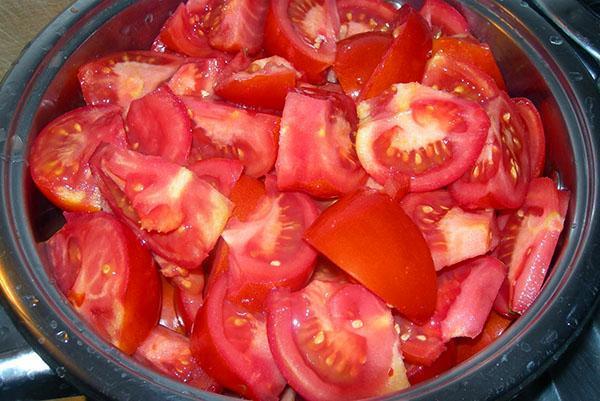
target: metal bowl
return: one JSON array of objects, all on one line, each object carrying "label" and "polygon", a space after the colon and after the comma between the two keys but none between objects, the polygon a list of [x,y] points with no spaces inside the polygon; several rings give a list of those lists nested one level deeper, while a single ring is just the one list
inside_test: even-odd
[{"label": "metal bowl", "polygon": [[[55,286],[38,243],[46,239],[60,224],[60,214],[38,192],[30,179],[26,160],[32,140],[40,129],[52,119],[82,103],[76,76],[78,66],[97,56],[120,50],[147,48],[178,0],[80,0],[48,26],[23,54],[3,83],[0,93],[0,181],[2,208],[0,212],[0,285],[6,302],[29,342],[50,366],[92,397],[118,400],[221,399],[225,397],[203,392],[174,381],[142,366],[102,340],[79,318]],[[597,300],[600,287],[600,230],[596,207],[600,194],[599,161],[600,96],[590,73],[574,48],[533,9],[522,0],[465,0],[456,4],[467,18],[477,36],[491,46],[501,66],[512,96],[525,96],[533,100],[541,112],[547,135],[547,158],[546,173],[555,177],[573,193],[564,232],[543,291],[528,312],[514,323],[501,338],[476,356],[437,378],[385,399],[442,400],[484,400],[511,397],[555,361],[578,334]]]}]

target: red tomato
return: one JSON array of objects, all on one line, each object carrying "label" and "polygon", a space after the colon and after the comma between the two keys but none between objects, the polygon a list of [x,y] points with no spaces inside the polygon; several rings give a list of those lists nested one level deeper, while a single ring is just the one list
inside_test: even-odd
[{"label": "red tomato", "polygon": [[120,147],[126,147],[125,133],[119,107],[107,105],[105,106],[90,106],[76,109],[61,116],[51,122],[38,134],[33,143],[28,159],[32,178],[42,193],[56,205],[66,211],[81,212],[89,212],[100,211],[102,204],[102,197],[93,177],[88,163],[91,156],[101,142],[109,142]]},{"label": "red tomato", "polygon": [[266,192],[264,183],[256,179],[246,175],[242,175],[232,190],[229,198],[234,205],[232,217],[236,217],[239,221],[246,221],[256,209],[264,196],[266,195]]},{"label": "red tomato", "polygon": [[158,273],[150,254],[140,243],[131,230],[111,215],[103,212],[89,214],[65,214],[67,222],[46,244],[53,274],[59,287],[71,303],[76,312],[102,337],[127,354],[132,354],[159,320],[161,304],[161,285]]},{"label": "red tomato", "polygon": [[385,186],[388,181],[401,181],[400,177],[409,177],[411,192],[421,192],[434,190],[449,184],[463,175],[473,164],[483,147],[490,123],[486,114],[482,107],[475,103],[416,83],[394,85],[391,91],[371,100],[359,103],[358,110],[360,123],[356,141],[357,153],[363,167],[376,181]]},{"label": "red tomato", "polygon": [[326,401],[356,399],[386,394],[409,387],[391,312],[382,301],[360,285],[335,282],[313,281],[300,292],[292,293],[287,289],[277,290],[269,297],[268,314],[268,330],[269,344],[278,366],[291,387],[306,399]]},{"label": "red tomato", "polygon": [[168,82],[170,89],[178,96],[185,96],[208,97],[214,95],[214,88],[225,67],[225,59],[221,58],[208,58],[188,63],[181,66]]},{"label": "red tomato", "polygon": [[127,222],[147,243],[153,252],[170,262],[187,269],[196,269],[207,256],[223,230],[231,212],[232,206],[228,199],[206,182],[185,168],[155,156],[147,156],[131,151],[117,149],[113,146],[100,146],[92,159],[92,170],[97,177],[101,191],[110,205],[112,210]]},{"label": "red tomato", "polygon": [[251,112],[228,105],[209,102],[193,97],[184,97],[183,100],[187,107],[194,123],[192,150],[190,156],[190,161],[218,157],[241,160],[245,167],[245,173],[254,177],[259,177],[270,171],[274,165],[277,153],[277,137],[279,129],[280,118],[272,115]]},{"label": "red tomato", "polygon": [[159,321],[159,324],[173,331],[181,334],[185,333],[182,320],[176,308],[175,287],[168,282],[164,277],[161,277],[162,287],[162,300],[161,313]]},{"label": "red tomato", "polygon": [[473,65],[493,78],[500,89],[507,90],[502,75],[491,50],[487,44],[481,43],[469,37],[443,37],[434,39],[433,44],[432,53],[435,54],[440,51],[456,60]]},{"label": "red tomato", "polygon": [[297,72],[288,61],[278,56],[271,57],[254,61],[243,71],[236,72],[232,75],[222,80],[216,88],[216,93],[223,98],[234,103],[261,110],[269,110],[282,111],[287,93],[296,86]]},{"label": "red tomato", "polygon": [[280,190],[302,191],[319,198],[330,198],[351,192],[362,186],[367,177],[358,160],[353,145],[353,130],[343,111],[337,107],[333,100],[326,98],[318,98],[295,92],[289,92],[282,117],[277,161],[275,166],[277,177],[277,184]]},{"label": "red tomato", "polygon": [[317,254],[303,239],[304,232],[314,221],[320,213],[311,198],[303,194],[290,192],[264,197],[254,212],[244,221],[231,220],[222,236],[229,249],[229,278],[228,295],[255,310],[261,308],[266,297],[271,289],[278,287],[286,287],[296,290],[305,285],[312,273]]},{"label": "red tomato", "polygon": [[531,178],[537,178],[542,174],[545,162],[545,137],[543,124],[538,111],[534,104],[529,99],[523,98],[512,99],[519,114],[522,118],[526,126],[527,138],[531,169]]},{"label": "red tomato", "polygon": [[397,12],[393,5],[389,2],[382,0],[337,0],[337,7],[341,22],[338,36],[342,39],[355,35],[367,32],[379,31],[384,32],[391,31]]},{"label": "red tomato", "polygon": [[425,85],[451,93],[485,105],[489,100],[498,96],[500,91],[494,80],[488,75],[475,66],[455,59],[443,52],[438,52],[429,60],[425,72],[422,82]]},{"label": "red tomato", "polygon": [[344,94],[344,92],[340,85],[329,83],[320,86],[316,86],[309,84],[301,83],[299,87],[296,90],[297,93],[323,100],[331,101],[336,109],[343,112],[345,118],[350,124],[353,130],[356,130],[358,126],[358,118],[356,110],[356,105],[352,98]]},{"label": "red tomato", "polygon": [[394,307],[404,315],[414,320],[424,321],[429,318],[435,309],[437,287],[435,272],[429,249],[418,228],[404,212],[400,206],[387,196],[379,193],[359,192],[341,199],[324,211],[306,233],[305,237],[309,243],[338,266]]},{"label": "red tomato", "polygon": [[512,209],[520,207],[524,201],[530,179],[530,162],[525,127],[519,114],[506,94],[502,92],[499,96],[489,101],[485,107],[491,123],[484,146],[477,160],[469,166],[470,170],[465,173],[463,177],[453,183],[450,187],[451,193],[461,206],[468,208],[487,208]]},{"label": "red tomato", "polygon": [[455,340],[456,346],[457,358],[456,363],[460,363],[468,359],[486,347],[497,339],[508,327],[513,321],[504,317],[492,311],[489,316],[480,335],[473,339],[459,339]]},{"label": "red tomato", "polygon": [[420,13],[427,21],[436,35],[442,35],[449,36],[465,34],[469,34],[469,29],[468,24],[464,17],[453,7],[442,0],[426,0],[421,8]]},{"label": "red tomato", "polygon": [[358,98],[361,91],[365,84],[371,76],[390,46],[393,40],[392,35],[381,32],[366,32],[361,34],[355,35],[338,42],[336,57],[333,69],[345,93],[354,99]]},{"label": "red tomato", "polygon": [[568,192],[559,193],[553,181],[548,178],[536,178],[530,183],[528,192],[523,206],[512,214],[502,233],[500,244],[497,250],[498,258],[504,262],[509,268],[508,278],[510,285],[510,310],[522,314],[530,307],[540,292],[564,223],[566,209],[564,205],[564,200],[567,196]]},{"label": "red tomato", "polygon": [[436,271],[446,267],[468,259],[485,254],[492,250],[497,244],[499,232],[495,220],[495,215],[492,209],[472,211],[465,211],[458,206],[447,190],[441,190],[432,192],[407,194],[400,203],[404,210],[419,227],[430,248]]},{"label": "red tomato", "polygon": [[224,386],[246,398],[277,401],[286,384],[274,361],[268,344],[265,317],[259,313],[249,313],[242,307],[226,299],[228,283],[228,275],[224,274],[219,276],[210,288],[204,304],[196,318],[191,338],[192,353],[199,361],[206,372]]},{"label": "red tomato", "polygon": [[389,48],[365,84],[360,94],[360,100],[370,99],[377,96],[390,88],[394,84],[421,81],[432,44],[431,33],[426,22],[419,14],[412,12],[408,17],[406,22],[402,27]]},{"label": "red tomato", "polygon": [[229,197],[233,189],[242,175],[244,167],[242,163],[238,160],[218,158],[209,158],[211,159],[200,160],[188,166],[188,168],[201,178],[208,182],[224,195]]},{"label": "red tomato", "polygon": [[[513,320],[520,316],[510,310],[509,302],[510,292],[510,283],[507,277],[504,281],[494,302],[493,308],[495,312],[506,318]],[[491,255],[497,256],[497,250]]]},{"label": "red tomato", "polygon": [[173,279],[176,284],[174,297],[175,301],[175,308],[181,318],[186,333],[190,335],[192,331],[194,321],[198,311],[201,307],[204,299],[203,294],[205,283],[204,274],[201,272],[190,272],[190,274],[186,277],[176,277]]},{"label": "red tomato", "polygon": [[155,368],[161,372],[174,379],[206,391],[217,392],[221,391],[221,386],[206,374],[199,365],[196,359],[192,356],[190,348],[190,341],[185,336],[160,326],[156,326],[151,332],[147,339],[142,343],[135,353],[134,357],[143,363]]},{"label": "red tomato", "polygon": [[447,348],[430,366],[420,365],[415,365],[408,363],[406,365],[408,379],[412,386],[437,376],[445,372],[457,364],[456,359],[456,347],[453,341],[447,342]]},{"label": "red tomato", "polygon": [[112,54],[83,65],[79,68],[78,77],[86,103],[92,105],[111,103],[120,106],[126,115],[131,101],[140,98],[151,92],[170,79],[180,66],[186,63],[186,59],[177,56],[144,51],[131,51]]},{"label": "red tomato", "polygon": [[[419,326],[406,319],[396,316],[396,329],[400,337],[402,354],[404,359],[407,363],[425,367],[433,366],[439,358],[447,349],[446,343],[441,338],[438,320],[430,320],[428,325]],[[445,299],[448,295],[448,291],[442,288],[438,295],[438,304],[443,297]]]},{"label": "red tomato", "polygon": [[323,72],[334,63],[336,47],[336,40],[339,30],[340,23],[335,0],[270,0],[270,7],[267,17],[264,38],[264,48],[270,54],[281,56],[290,61],[294,67],[306,74],[307,79],[312,82],[321,82],[323,78]]},{"label": "red tomato", "polygon": [[160,156],[167,160],[183,165],[187,159],[192,144],[191,122],[184,105],[180,99],[172,93],[168,86],[163,86],[141,98],[132,102],[126,120],[127,128],[127,140],[131,148],[143,154]]}]

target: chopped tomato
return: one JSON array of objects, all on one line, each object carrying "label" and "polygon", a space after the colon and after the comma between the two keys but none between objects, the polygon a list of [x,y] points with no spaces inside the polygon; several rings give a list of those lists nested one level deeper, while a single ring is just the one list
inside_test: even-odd
[{"label": "chopped tomato", "polygon": [[460,363],[468,359],[486,347],[497,339],[508,327],[513,321],[504,317],[492,311],[489,316],[480,335],[473,339],[459,339],[455,340],[456,346],[457,358],[456,363]]},{"label": "chopped tomato", "polygon": [[353,146],[354,130],[346,118],[344,111],[337,107],[333,99],[313,97],[305,94],[289,92],[282,117],[277,161],[275,166],[277,177],[277,184],[280,190],[295,190],[302,191],[319,198],[331,198],[354,191],[362,185],[366,179],[366,174],[360,165]]},{"label": "chopped tomato", "polygon": [[[514,320],[520,315],[511,311],[509,306],[510,288],[510,283],[507,277],[504,281],[494,302],[493,308],[495,312],[506,318]],[[497,250],[495,250],[492,256],[497,256]]]},{"label": "chopped tomato", "polygon": [[296,293],[290,293],[289,289],[280,289],[270,295],[268,310],[268,328],[269,344],[278,366],[290,385],[304,398],[316,400],[340,400],[364,398],[381,395],[400,390],[408,386],[408,382],[398,343],[398,338],[391,313],[384,303],[361,285],[313,280],[308,286]]},{"label": "chopped tomato", "polygon": [[332,102],[334,107],[338,111],[342,111],[346,120],[349,122],[353,130],[356,130],[358,126],[358,118],[356,109],[356,105],[352,98],[346,95],[340,85],[330,83],[320,86],[316,86],[302,83],[295,91],[300,94]]},{"label": "chopped tomato", "polygon": [[430,366],[422,365],[416,365],[408,363],[406,365],[407,375],[409,382],[413,385],[423,382],[431,378],[433,378],[447,371],[457,364],[456,359],[456,347],[453,341],[447,343],[446,349]]},{"label": "chopped tomato", "polygon": [[[396,329],[400,337],[402,354],[405,361],[411,364],[428,367],[433,365],[447,349],[446,343],[442,340],[438,321],[431,319],[428,325],[417,325],[406,319],[396,316]],[[440,304],[440,300],[448,295],[448,291],[444,291],[443,287],[439,293],[438,304]]]},{"label": "chopped tomato", "polygon": [[358,107],[360,122],[356,142],[357,153],[363,167],[377,182],[384,186],[390,181],[402,181],[402,177],[409,177],[411,192],[421,192],[435,190],[451,183],[462,176],[473,164],[483,147],[490,123],[489,119],[482,107],[476,103],[415,83],[394,85],[391,91],[371,100],[360,103]]},{"label": "chopped tomato", "polygon": [[110,103],[121,107],[125,116],[132,100],[138,99],[153,91],[173,76],[180,66],[186,63],[186,59],[178,56],[144,51],[131,51],[112,54],[83,65],[79,68],[78,77],[86,104],[95,105]]},{"label": "chopped tomato", "polygon": [[433,43],[432,54],[442,52],[456,60],[473,65],[493,78],[498,86],[502,90],[506,90],[506,86],[501,72],[498,66],[491,50],[487,44],[481,43],[474,39],[469,37],[443,37],[434,39]]},{"label": "chopped tomato", "polygon": [[176,306],[175,287],[165,278],[161,276],[162,288],[162,300],[161,313],[159,321],[159,324],[173,331],[181,334],[185,333],[185,329],[183,327],[183,323],[182,319],[176,310]]},{"label": "chopped tomato", "polygon": [[534,104],[529,99],[523,98],[513,99],[516,109],[526,125],[527,140],[530,160],[531,172],[531,178],[537,178],[542,174],[545,162],[545,137],[543,124],[538,111]]},{"label": "chopped tomato", "polygon": [[418,13],[412,11],[409,15],[405,24],[401,26],[398,34],[365,84],[360,94],[360,100],[366,100],[377,96],[388,89],[394,84],[418,81],[422,79],[428,57],[431,50],[432,42],[431,33],[426,23]]},{"label": "chopped tomato", "polygon": [[206,98],[214,95],[214,88],[225,67],[225,60],[222,58],[206,58],[182,65],[171,78],[168,83],[169,88],[178,96],[193,96]]},{"label": "chopped tomato", "polygon": [[189,165],[188,168],[201,178],[208,182],[224,195],[229,197],[233,189],[242,175],[244,167],[242,163],[238,160],[218,158],[209,158],[211,159],[200,160]]},{"label": "chopped tomato", "polygon": [[270,7],[267,17],[264,38],[264,47],[267,53],[280,56],[290,61],[295,68],[304,73],[309,81],[316,83],[323,81],[323,72],[335,61],[336,41],[339,30],[340,23],[335,0],[270,0]]},{"label": "chopped tomato", "polygon": [[377,31],[383,32],[387,32],[392,30],[394,20],[396,19],[396,10],[392,4],[384,0],[337,0],[337,6],[341,24],[339,31],[339,38],[344,39],[361,33]]},{"label": "chopped tomato", "polygon": [[176,310],[181,318],[186,333],[190,335],[192,331],[193,325],[198,311],[201,307],[204,299],[203,294],[205,283],[204,274],[201,272],[193,271],[186,277],[176,277],[173,279],[176,284],[174,297]]},{"label": "chopped tomato", "polygon": [[500,243],[497,250],[498,258],[504,262],[509,268],[509,303],[511,311],[522,314],[530,307],[540,292],[564,223],[566,210],[563,199],[567,196],[568,192],[559,193],[553,181],[548,178],[536,178],[530,183],[528,192],[523,206],[511,215],[502,233]]},{"label": "chopped tomato", "polygon": [[469,29],[468,24],[464,17],[458,11],[443,0],[426,0],[421,8],[420,13],[428,22],[436,36],[443,35],[448,36],[469,34]]},{"label": "chopped tomato", "polygon": [[183,100],[194,123],[192,148],[190,156],[190,162],[215,157],[221,157],[240,160],[245,165],[245,173],[254,177],[259,177],[270,171],[274,165],[277,153],[277,137],[279,129],[280,118],[272,115],[251,112],[224,104],[208,102],[194,97],[184,97]]},{"label": "chopped tomato", "polygon": [[386,195],[367,192],[359,192],[352,195],[344,197],[324,211],[306,233],[306,239],[314,247],[341,268],[407,317],[421,321],[427,320],[434,311],[436,299],[436,277],[429,249],[418,228],[405,213],[399,205]]},{"label": "chopped tomato", "polygon": [[172,93],[168,86],[163,86],[141,98],[132,102],[126,120],[127,128],[127,139],[130,147],[142,154],[160,156],[167,160],[183,165],[187,159],[192,144],[191,122],[185,106],[179,98]]},{"label": "chopped tomato", "polygon": [[270,401],[277,401],[286,383],[275,363],[268,344],[265,317],[260,313],[250,313],[241,306],[228,300],[226,296],[228,284],[228,275],[224,274],[219,276],[209,290],[204,304],[196,318],[191,338],[192,353],[199,361],[204,370],[225,387],[246,398]]},{"label": "chopped tomato", "polygon": [[229,197],[234,205],[232,216],[237,218],[240,221],[246,221],[259,205],[262,199],[266,194],[264,183],[256,179],[246,175],[242,175],[232,190]]},{"label": "chopped tomato", "polygon": [[161,285],[158,273],[150,253],[140,243],[131,230],[108,213],[99,212],[91,214],[65,214],[67,222],[46,244],[53,274],[59,287],[71,303],[76,312],[102,337],[127,354],[132,354],[148,335],[153,327],[158,323],[161,305]]},{"label": "chopped tomato", "polygon": [[67,211],[78,212],[92,212],[99,211],[102,206],[102,197],[88,164],[90,157],[101,142],[109,142],[120,147],[126,147],[125,132],[119,108],[115,106],[106,105],[104,106],[89,106],[76,109],[57,118],[51,122],[38,134],[33,143],[28,159],[32,178],[37,186],[44,195],[56,205]]}]

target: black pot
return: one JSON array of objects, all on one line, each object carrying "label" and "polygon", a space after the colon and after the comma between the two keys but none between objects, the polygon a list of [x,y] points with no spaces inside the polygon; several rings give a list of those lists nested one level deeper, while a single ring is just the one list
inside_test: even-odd
[{"label": "black pot", "polygon": [[[76,315],[54,284],[37,242],[46,239],[60,222],[59,213],[36,190],[29,176],[26,159],[33,137],[48,121],[81,104],[75,72],[80,65],[96,56],[119,50],[148,48],[163,22],[180,0],[80,0],[51,23],[29,47],[6,77],[0,90],[0,187],[3,207],[0,213],[0,285],[5,301],[29,342],[50,366],[91,397],[122,400],[219,399],[224,397],[202,392],[169,379],[142,366],[102,340]],[[436,400],[486,400],[509,397],[521,389],[557,359],[578,334],[597,300],[600,287],[600,223],[597,218],[600,193],[599,160],[600,96],[589,67],[594,63],[581,57],[571,44],[527,3],[519,0],[463,0],[458,6],[469,21],[478,37],[490,44],[502,68],[512,96],[524,96],[533,100],[540,110],[547,134],[547,172],[572,191],[572,201],[551,272],[538,299],[525,315],[516,321],[500,339],[476,356],[439,377],[388,399]],[[537,6],[544,7],[548,2],[536,0]]]}]

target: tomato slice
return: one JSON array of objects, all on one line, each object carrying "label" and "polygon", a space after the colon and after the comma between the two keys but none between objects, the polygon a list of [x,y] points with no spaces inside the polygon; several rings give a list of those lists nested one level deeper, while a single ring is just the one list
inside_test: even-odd
[{"label": "tomato slice", "polygon": [[243,71],[237,72],[221,81],[215,90],[217,94],[228,101],[248,107],[260,110],[270,110],[279,111],[283,110],[287,93],[296,86],[297,72],[293,66],[286,60],[278,56],[271,57],[254,61]]},{"label": "tomato slice", "polygon": [[435,377],[445,372],[457,364],[456,359],[457,351],[453,341],[447,342],[447,348],[430,366],[422,365],[417,365],[406,363],[407,375],[409,382],[414,385]]},{"label": "tomato slice", "polygon": [[185,330],[183,327],[183,322],[177,310],[176,312],[176,305],[175,288],[168,280],[161,276],[162,288],[162,302],[160,319],[159,320],[159,324],[177,333],[184,334]]},{"label": "tomato slice", "polygon": [[412,320],[425,321],[434,312],[436,298],[436,277],[429,249],[418,228],[405,213],[399,205],[386,195],[372,192],[360,192],[344,197],[324,211],[306,233],[305,237],[309,243],[343,270]]},{"label": "tomato slice", "polygon": [[172,92],[178,96],[193,96],[206,98],[213,96],[216,84],[226,66],[226,60],[222,58],[208,58],[183,64],[169,80],[168,85]]},{"label": "tomato slice", "polygon": [[139,361],[156,369],[174,379],[206,391],[217,392],[221,391],[221,386],[206,374],[202,369],[196,359],[192,356],[190,348],[190,342],[188,338],[165,327],[156,326],[147,338],[140,346],[137,350],[134,356]]},{"label": "tomato slice", "polygon": [[416,12],[411,12],[387,51],[365,84],[360,94],[360,100],[366,100],[377,96],[388,89],[394,84],[421,81],[432,45],[431,33],[425,20]]},{"label": "tomato slice", "polygon": [[126,119],[127,128],[127,139],[131,148],[143,154],[160,156],[167,160],[183,165],[187,159],[192,144],[191,123],[186,108],[180,99],[172,93],[168,86],[163,86],[139,99],[132,102]]},{"label": "tomato slice", "polygon": [[175,303],[175,308],[181,318],[187,336],[191,334],[195,318],[204,301],[203,292],[205,285],[204,273],[193,271],[186,277],[176,277],[173,279],[176,284],[174,297]]},{"label": "tomato slice", "polygon": [[236,218],[240,221],[246,221],[256,209],[265,195],[266,195],[266,191],[264,183],[256,179],[246,175],[242,175],[233,188],[229,197],[234,205],[232,216]]},{"label": "tomato slice", "polygon": [[267,53],[280,56],[290,61],[297,69],[306,74],[307,79],[311,82],[318,83],[323,81],[323,73],[335,60],[336,43],[340,22],[335,0],[270,0],[270,6],[266,21],[264,40],[264,47]]},{"label": "tomato slice", "polygon": [[551,178],[535,178],[530,184],[528,193],[523,206],[512,214],[503,230],[500,243],[497,250],[498,258],[504,262],[509,268],[508,278],[510,285],[509,290],[510,310],[517,313],[522,314],[531,306],[540,292],[557,243],[564,224],[566,209],[563,202],[569,193],[565,191],[559,192]]},{"label": "tomato slice", "polygon": [[371,76],[390,46],[393,40],[392,35],[381,32],[366,32],[361,34],[355,35],[338,42],[336,57],[333,69],[345,93],[354,99],[358,98],[361,91],[365,84]]},{"label": "tomato slice", "polygon": [[170,262],[187,269],[197,269],[213,247],[224,228],[231,212],[232,206],[228,199],[206,182],[198,177],[188,169],[155,156],[146,156],[133,151],[117,149],[109,144],[98,148],[92,159],[92,170],[97,177],[101,191],[107,200],[113,212],[123,219],[145,240],[154,253]]},{"label": "tomato slice", "polygon": [[170,79],[180,66],[186,63],[186,59],[178,56],[145,51],[130,51],[112,54],[83,65],[79,68],[78,77],[86,104],[95,105],[110,103],[120,106],[126,114],[132,101],[140,98],[151,92]]},{"label": "tomato slice", "polygon": [[126,147],[125,132],[120,110],[117,106],[106,105],[82,107],[69,112],[50,122],[38,135],[33,142],[28,161],[32,178],[39,189],[46,197],[63,210],[75,212],[92,212],[99,211],[102,206],[102,197],[93,177],[88,163],[91,156],[101,142],[109,142],[120,147]]},{"label": "tomato slice", "polygon": [[359,103],[358,110],[360,121],[356,142],[357,153],[363,167],[376,181],[385,186],[388,181],[401,181],[400,177],[409,177],[411,192],[421,192],[434,190],[449,184],[463,175],[473,164],[483,147],[490,123],[484,109],[476,103],[415,83],[394,85],[391,91],[371,100]]},{"label": "tomato slice", "polygon": [[192,353],[199,361],[204,370],[226,388],[235,392],[246,398],[277,401],[286,384],[276,365],[268,345],[265,317],[259,313],[250,313],[241,306],[230,301],[226,297],[228,282],[228,275],[223,273],[210,288],[204,304],[196,318],[191,338]]},{"label": "tomato slice", "polygon": [[501,209],[513,209],[521,206],[525,198],[530,179],[530,163],[526,133],[526,128],[518,112],[506,94],[502,92],[499,96],[489,101],[485,107],[491,123],[483,149],[475,162],[471,164],[470,169],[458,180],[449,187],[452,195],[462,207],[471,209],[491,207]]},{"label": "tomato slice", "polygon": [[408,387],[408,383],[391,312],[382,301],[360,285],[335,282],[313,281],[307,287],[293,294],[287,289],[278,290],[270,295],[268,310],[268,329],[269,343],[278,366],[291,387],[306,399],[323,400],[342,400],[364,398],[386,394]]},{"label": "tomato slice", "polygon": [[534,104],[529,99],[523,98],[515,98],[513,101],[518,112],[524,122],[526,127],[528,148],[529,152],[531,171],[531,178],[536,178],[542,175],[545,162],[545,135],[542,121],[538,111]]},{"label": "tomato slice", "polygon": [[200,160],[188,166],[188,168],[201,178],[208,182],[220,192],[229,197],[238,180],[241,178],[244,167],[243,164],[238,160],[219,158],[209,158],[211,159]]},{"label": "tomato slice", "polygon": [[449,266],[468,259],[485,254],[492,250],[497,244],[499,232],[495,222],[495,215],[492,209],[472,211],[465,211],[458,206],[448,191],[443,190],[433,192],[409,194],[402,199],[401,205],[404,210],[419,227],[430,248],[436,270],[440,270],[444,267]]},{"label": "tomato slice", "polygon": [[192,148],[189,161],[218,157],[241,160],[245,167],[245,173],[254,177],[259,177],[272,170],[277,154],[277,138],[280,121],[279,117],[267,114],[251,112],[228,105],[209,102],[193,97],[184,97],[183,100],[187,107],[194,123]]},{"label": "tomato slice", "polygon": [[[426,367],[433,366],[447,349],[446,342],[442,341],[441,334],[439,328],[439,321],[431,319],[429,324],[421,326],[414,323],[406,319],[396,316],[396,329],[400,337],[402,354],[405,361],[410,364]],[[448,291],[445,291],[443,287],[439,293],[438,299],[444,298],[448,295]]]},{"label": "tomato slice", "polygon": [[469,27],[467,22],[460,12],[442,0],[426,0],[421,8],[420,13],[427,21],[431,27],[436,37],[442,35],[448,36],[469,34]]},{"label": "tomato slice", "polygon": [[506,86],[501,72],[498,66],[491,50],[487,44],[481,43],[474,39],[469,37],[443,37],[434,39],[433,43],[432,54],[442,52],[456,60],[473,65],[494,79],[498,87],[502,90],[506,90]]},{"label": "tomato slice", "polygon": [[161,302],[161,285],[158,273],[150,254],[140,243],[131,230],[108,213],[100,212],[91,214],[65,214],[67,222],[45,245],[48,252],[53,274],[59,287],[71,303],[76,312],[103,338],[127,354],[132,354],[159,321]]},{"label": "tomato slice", "polygon": [[512,322],[512,320],[504,317],[493,311],[492,311],[489,316],[480,335],[473,339],[463,339],[463,338],[455,340],[456,346],[456,363],[460,363],[468,359],[479,352],[497,339],[501,335],[502,335]]},{"label": "tomato slice", "polygon": [[312,273],[317,254],[303,239],[304,232],[314,221],[320,212],[311,198],[303,194],[286,192],[263,198],[256,210],[244,221],[231,220],[222,236],[229,249],[229,269],[230,273],[228,295],[244,304],[253,310],[261,309],[265,298],[272,289],[278,287],[286,287],[296,290],[305,285]]},{"label": "tomato slice", "polygon": [[337,0],[337,6],[341,24],[339,31],[339,38],[344,39],[359,34],[367,32],[386,32],[391,31],[397,12],[393,5],[389,2],[382,0]]},{"label": "tomato slice", "polygon": [[467,99],[478,102],[484,105],[490,100],[498,96],[500,91],[494,80],[484,72],[475,66],[455,59],[444,52],[437,52],[428,62],[422,82],[425,85],[448,92]]},{"label": "tomato slice", "polygon": [[330,198],[351,192],[362,186],[367,177],[359,162],[353,147],[353,130],[344,113],[332,99],[313,97],[305,94],[289,92],[282,117],[277,160],[275,167],[277,176],[277,184],[280,190],[302,191],[319,198]]}]

